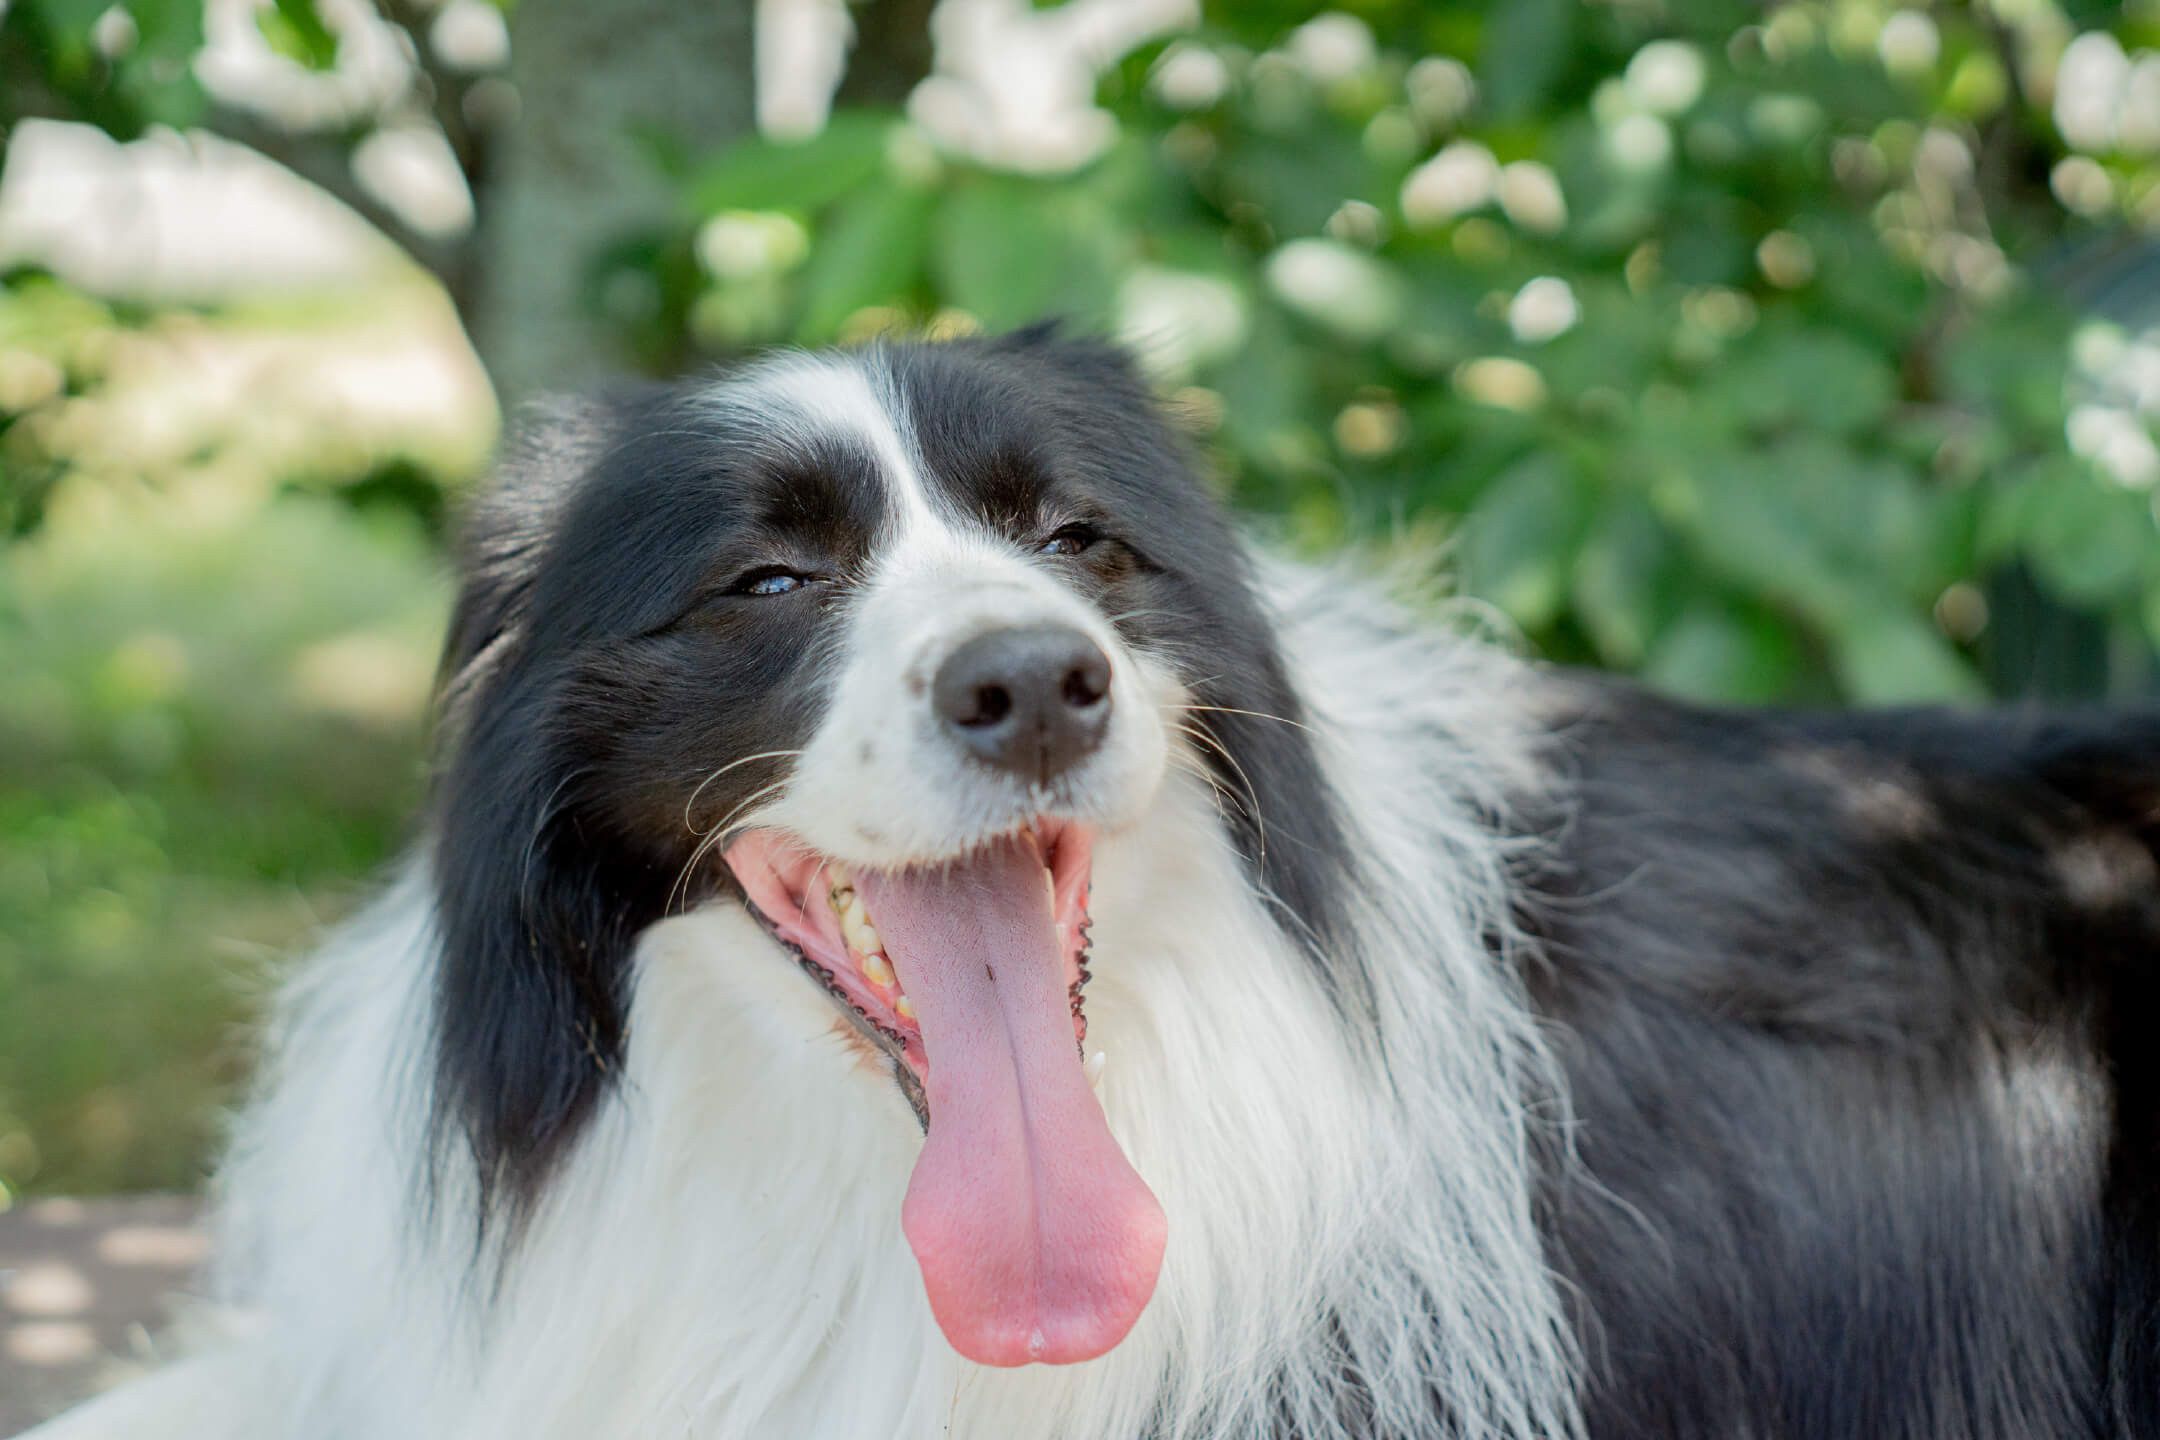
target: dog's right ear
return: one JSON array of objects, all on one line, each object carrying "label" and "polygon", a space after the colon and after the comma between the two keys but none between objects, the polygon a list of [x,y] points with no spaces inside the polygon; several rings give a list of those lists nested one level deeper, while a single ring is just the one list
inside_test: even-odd
[{"label": "dog's right ear", "polygon": [[617,410],[602,397],[551,397],[525,406],[506,435],[490,483],[467,507],[456,536],[455,553],[459,590],[446,638],[439,675],[445,717],[487,669],[495,651],[512,638],[543,554],[562,511],[578,482],[609,445],[618,426]]},{"label": "dog's right ear", "polygon": [[529,1204],[547,1170],[590,1112],[621,1049],[620,968],[646,912],[644,876],[623,874],[625,862],[583,833],[578,818],[580,756],[563,752],[557,713],[566,685],[564,663],[531,628],[542,579],[563,525],[591,477],[646,415],[633,392],[536,406],[506,442],[492,487],[469,508],[457,545],[461,585],[444,652],[436,745],[433,861],[440,963],[436,1001],[433,1129],[439,1157],[462,1149],[474,1162],[484,1217],[506,1200],[514,1218]]}]

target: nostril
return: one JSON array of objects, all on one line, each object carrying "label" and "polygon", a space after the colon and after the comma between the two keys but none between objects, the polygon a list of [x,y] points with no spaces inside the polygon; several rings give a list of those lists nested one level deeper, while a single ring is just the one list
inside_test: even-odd
[{"label": "nostril", "polygon": [[1076,709],[1084,709],[1099,703],[1107,693],[1109,678],[1107,667],[1083,663],[1068,670],[1063,678],[1061,692],[1066,703]]},{"label": "nostril", "polygon": [[985,727],[997,725],[1009,716],[1013,708],[1012,695],[1003,685],[985,684],[975,689],[971,706],[966,713],[956,716],[954,723],[968,727]]}]

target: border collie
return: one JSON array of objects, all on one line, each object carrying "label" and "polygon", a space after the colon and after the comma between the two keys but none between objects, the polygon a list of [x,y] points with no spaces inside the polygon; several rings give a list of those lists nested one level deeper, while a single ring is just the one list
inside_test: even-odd
[{"label": "border collie", "polygon": [[223,1183],[222,1282],[253,1328],[81,1413],[74,1433],[352,1440],[715,1437],[1419,1437],[1990,1438],[2160,1435],[2160,913],[2160,718],[2148,715],[1714,713],[1512,658],[1350,573],[1249,557],[1131,368],[1110,347],[1034,331],[1000,339],[772,357],[707,382],[608,396],[539,418],[470,519],[442,686],[443,761],[426,837],[398,880],[294,983]]}]

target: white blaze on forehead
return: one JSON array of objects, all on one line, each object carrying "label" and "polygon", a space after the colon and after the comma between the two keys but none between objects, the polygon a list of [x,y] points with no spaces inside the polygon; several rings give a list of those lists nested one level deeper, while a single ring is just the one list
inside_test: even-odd
[{"label": "white blaze on forehead", "polygon": [[859,446],[873,462],[887,496],[897,531],[905,532],[937,523],[924,475],[921,454],[899,400],[897,383],[882,358],[868,352],[846,355],[799,355],[769,362],[723,393],[728,403],[745,408],[791,440],[836,439]]}]

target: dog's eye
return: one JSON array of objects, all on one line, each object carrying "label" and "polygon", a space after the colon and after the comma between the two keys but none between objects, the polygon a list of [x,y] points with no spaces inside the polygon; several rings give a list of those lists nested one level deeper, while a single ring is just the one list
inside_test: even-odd
[{"label": "dog's eye", "polygon": [[753,596],[777,596],[797,590],[810,583],[810,577],[777,567],[769,567],[748,573],[735,586],[735,593]]},{"label": "dog's eye", "polygon": [[1100,532],[1087,524],[1075,523],[1063,527],[1054,533],[1039,546],[1037,553],[1052,556],[1073,556],[1085,552],[1102,538]]}]

